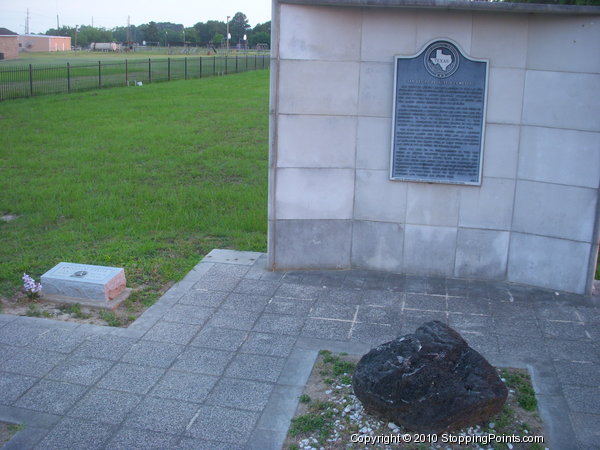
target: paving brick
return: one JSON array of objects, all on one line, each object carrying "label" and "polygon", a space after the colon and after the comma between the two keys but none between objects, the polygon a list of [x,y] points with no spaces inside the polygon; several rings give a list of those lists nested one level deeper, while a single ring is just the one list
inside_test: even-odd
[{"label": "paving brick", "polygon": [[228,292],[221,291],[199,290],[195,289],[190,291],[181,297],[178,302],[180,304],[195,306],[217,308],[227,296]]},{"label": "paving brick", "polygon": [[104,389],[93,388],[68,412],[68,416],[114,424],[118,424],[122,422],[130,411],[138,405],[142,398],[141,396],[130,393]]},{"label": "paving brick", "polygon": [[177,447],[178,450],[243,450],[246,448],[242,445],[238,445],[228,442],[222,442],[207,440],[196,438],[190,438],[186,437],[181,439]]},{"label": "paving brick", "polygon": [[205,326],[228,328],[250,331],[261,313],[258,311],[240,311],[229,309],[219,309],[213,316]]},{"label": "paving brick", "polygon": [[238,354],[232,360],[225,373],[226,376],[245,379],[253,380],[274,382],[278,379],[286,359],[282,358],[262,355],[246,354]]},{"label": "paving brick", "polygon": [[123,426],[130,428],[139,428],[154,431],[175,434],[183,433],[190,422],[198,410],[198,404],[161,398],[146,397],[130,414]]},{"label": "paving brick", "polygon": [[65,418],[41,441],[37,448],[62,450],[67,449],[103,449],[105,444],[115,431],[114,426],[100,423],[81,420],[79,419]]},{"label": "paving brick", "polygon": [[67,357],[63,354],[36,349],[24,348],[15,353],[3,366],[4,370],[25,375],[41,377],[45,375],[54,367]]},{"label": "paving brick", "polygon": [[53,380],[85,385],[92,385],[113,366],[114,362],[105,360],[78,357],[74,356],[63,361],[56,366],[46,377]]},{"label": "paving brick", "polygon": [[468,281],[461,279],[452,279],[450,278],[446,280],[446,292],[448,296],[468,297]]},{"label": "paving brick", "polygon": [[445,297],[440,296],[436,296],[425,294],[419,294],[407,293],[404,304],[404,309],[410,309],[428,311],[446,311],[447,307]]},{"label": "paving brick", "polygon": [[67,383],[48,380],[42,380],[26,392],[15,404],[15,406],[54,414],[63,414],[71,407],[72,407],[85,391],[87,387]]},{"label": "paving brick", "polygon": [[442,322],[448,325],[448,313],[441,311],[431,311],[411,310],[405,309],[402,314],[403,323],[405,330],[413,330],[411,331],[407,331],[411,333],[425,323],[433,320],[437,320]]},{"label": "paving brick", "polygon": [[545,343],[548,354],[553,360],[580,361],[585,361],[589,362],[600,363],[600,356],[596,348],[591,341],[574,341],[562,339],[545,339]]},{"label": "paving brick", "polygon": [[244,446],[248,440],[255,425],[259,417],[259,413],[250,411],[244,411],[218,406],[200,406],[196,419],[191,426],[188,431],[191,436],[204,439]]},{"label": "paving brick", "polygon": [[177,344],[184,345],[188,344],[201,328],[201,325],[196,325],[168,322],[159,322],[151,328],[143,337],[144,340],[149,340]]},{"label": "paving brick", "polygon": [[373,347],[392,340],[403,334],[401,324],[390,325],[366,323],[356,323],[352,329],[350,340],[353,341],[362,342],[368,344]]},{"label": "paving brick", "polygon": [[349,338],[349,334],[352,324],[351,322],[308,318],[306,324],[302,330],[301,335],[309,337],[325,339],[342,340],[346,340]]},{"label": "paving brick", "polygon": [[219,350],[192,347],[187,349],[177,360],[172,367],[177,370],[216,376],[221,375],[229,362],[233,356],[233,353]]},{"label": "paving brick", "polygon": [[592,414],[572,413],[571,416],[577,438],[582,448],[591,449],[597,449],[600,438],[600,415]]},{"label": "paving brick", "polygon": [[202,329],[189,345],[214,349],[232,351],[236,351],[248,335],[247,331],[224,328],[219,328],[207,326]]},{"label": "paving brick", "polygon": [[447,301],[447,307],[449,312],[453,312],[471,314],[490,315],[492,307],[490,301],[485,299],[470,299],[463,297],[449,297]]},{"label": "paving brick", "polygon": [[253,295],[260,295],[269,297],[273,295],[276,290],[279,286],[278,282],[263,280],[242,279],[233,292],[248,294]]},{"label": "paving brick", "polygon": [[347,305],[330,303],[320,300],[314,304],[309,313],[309,317],[345,320],[352,321],[357,312],[358,306],[356,305]]},{"label": "paving brick", "polygon": [[253,331],[271,333],[291,335],[298,335],[300,332],[305,321],[304,317],[264,313],[258,320],[254,326]]},{"label": "paving brick", "polygon": [[162,320],[169,322],[174,322],[184,324],[199,325],[203,325],[210,317],[216,309],[193,305],[183,305],[179,304],[174,306],[163,316]]},{"label": "paving brick", "polygon": [[75,350],[74,355],[83,357],[87,357],[107,359],[115,361],[119,360],[123,354],[127,352],[132,345],[137,341],[132,339],[109,335],[99,335],[97,336],[92,336],[87,339]]},{"label": "paving brick", "polygon": [[400,324],[402,319],[401,316],[401,312],[400,308],[396,306],[392,307],[388,307],[368,306],[362,305],[358,307],[356,317],[357,321],[374,324],[378,324],[391,325],[395,326]]},{"label": "paving brick", "polygon": [[164,373],[163,369],[123,363],[118,363],[98,382],[97,387],[122,391],[140,394],[146,394],[156,383]]},{"label": "paving brick", "polygon": [[283,314],[301,316],[306,316],[310,310],[313,304],[312,300],[276,297],[272,297],[265,308],[265,312],[276,314]]},{"label": "paving brick", "polygon": [[190,402],[201,402],[205,400],[208,394],[219,378],[212,376],[173,370],[169,370],[165,374],[153,389],[151,395],[156,397],[172,399]]},{"label": "paving brick", "polygon": [[4,372],[0,372],[0,404],[6,405],[10,405],[38,381],[38,378],[31,377],[18,374]]},{"label": "paving brick", "polygon": [[221,305],[221,309],[232,309],[242,311],[257,311],[262,312],[269,301],[269,297],[255,294],[235,293],[231,293]]},{"label": "paving brick", "polygon": [[537,320],[522,319],[518,317],[513,317],[509,319],[503,318],[494,318],[494,323],[493,327],[497,334],[503,335],[539,338],[542,336]]},{"label": "paving brick", "polygon": [[592,414],[600,414],[600,391],[597,386],[595,387],[569,386],[563,386],[563,391],[568,404],[571,411],[576,412]]},{"label": "paving brick", "polygon": [[245,353],[265,355],[271,356],[286,357],[290,354],[297,339],[296,336],[251,332],[239,351]]},{"label": "paving brick", "polygon": [[501,354],[529,363],[533,360],[546,360],[548,358],[543,340],[536,338],[524,338],[520,336],[504,335],[498,335],[499,347]]},{"label": "paving brick", "polygon": [[106,449],[115,450],[129,450],[138,448],[146,450],[154,449],[159,450],[180,448],[177,444],[179,437],[175,435],[171,435],[160,432],[155,432],[146,430],[127,428],[122,428],[107,445]]},{"label": "paving brick", "polygon": [[273,388],[273,384],[255,381],[244,380],[224,377],[218,383],[208,397],[206,401],[207,404],[241,409],[260,412],[266,405]]},{"label": "paving brick", "polygon": [[600,387],[600,365],[589,362],[578,362],[554,361],[554,366],[559,379],[563,384],[568,385],[586,386],[595,387]]},{"label": "paving brick", "polygon": [[393,307],[400,307],[404,304],[405,294],[402,292],[380,291],[372,290],[365,290],[362,295],[361,302],[362,305],[374,306]]},{"label": "paving brick", "polygon": [[321,299],[323,302],[331,304],[352,305],[360,305],[363,294],[361,289],[353,288],[325,288],[318,291],[318,299]]},{"label": "paving brick", "polygon": [[[278,297],[290,298],[309,299],[316,299],[319,295],[322,289],[317,286],[307,286],[300,284],[291,284],[287,282],[285,277],[284,282],[276,290],[274,295]],[[286,273],[286,277],[288,276]]]},{"label": "paving brick", "polygon": [[410,275],[407,275],[405,279],[405,291],[408,293],[427,293],[427,281],[426,277]]},{"label": "paving brick", "polygon": [[31,347],[64,353],[69,353],[83,343],[89,335],[74,330],[56,329],[51,329],[46,331],[36,338],[30,343]]},{"label": "paving brick", "polygon": [[559,338],[575,340],[585,340],[590,339],[586,333],[586,329],[583,323],[543,320],[541,322],[541,328],[545,336],[555,338]]},{"label": "paving brick", "polygon": [[0,363],[3,363],[15,355],[15,353],[19,350],[17,347],[1,344],[0,345]]},{"label": "paving brick", "polygon": [[13,320],[0,328],[0,344],[7,344],[15,346],[25,346],[35,339],[48,329],[41,326],[36,326],[24,324],[22,320]]},{"label": "paving brick", "polygon": [[121,361],[146,366],[164,368],[168,368],[179,355],[184,351],[185,347],[181,345],[176,344],[152,341],[140,341],[131,347],[129,351],[123,355]]},{"label": "paving brick", "polygon": [[489,316],[478,315],[459,313],[450,313],[448,316],[449,326],[460,333],[466,332],[487,333],[493,328],[494,323],[493,319]]}]

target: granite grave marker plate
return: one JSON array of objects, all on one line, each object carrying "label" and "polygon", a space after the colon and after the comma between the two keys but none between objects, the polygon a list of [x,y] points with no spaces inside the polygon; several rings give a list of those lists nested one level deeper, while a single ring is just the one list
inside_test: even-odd
[{"label": "granite grave marker plate", "polygon": [[392,134],[391,170],[390,179],[397,180],[480,185],[481,175],[487,88],[488,61],[472,59],[464,55],[457,45],[448,40],[438,40],[429,44],[418,54],[410,57],[395,56],[394,104]]},{"label": "granite grave marker plate", "polygon": [[126,289],[126,280],[123,268],[61,262],[41,276],[42,294],[47,297],[56,296],[80,299],[82,304],[108,306],[111,301],[117,299]]}]

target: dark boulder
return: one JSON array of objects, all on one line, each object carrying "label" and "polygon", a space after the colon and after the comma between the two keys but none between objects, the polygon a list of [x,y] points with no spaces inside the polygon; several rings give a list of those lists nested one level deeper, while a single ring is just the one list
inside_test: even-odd
[{"label": "dark boulder", "polygon": [[453,329],[438,321],[431,321],[418,328],[415,333],[401,337],[376,347],[362,357],[357,366],[353,378],[354,392],[367,411],[376,413],[397,424],[411,430],[436,433],[472,426],[486,421],[501,410],[509,392],[494,368],[477,352],[468,346],[465,340]]}]

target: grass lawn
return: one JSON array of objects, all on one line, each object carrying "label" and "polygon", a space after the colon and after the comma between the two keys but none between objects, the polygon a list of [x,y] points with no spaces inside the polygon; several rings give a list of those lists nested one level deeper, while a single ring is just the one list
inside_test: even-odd
[{"label": "grass lawn", "polygon": [[17,216],[8,222],[0,219],[0,296],[12,297],[22,285],[21,276],[25,272],[36,278],[61,261],[124,267],[129,287],[142,288],[138,301],[150,303],[157,298],[159,290],[170,282],[179,280],[212,248],[224,248],[261,251],[266,250],[268,155],[268,105],[269,71],[257,71],[223,77],[102,90],[75,94],[52,95],[1,102],[0,107],[0,216]]}]

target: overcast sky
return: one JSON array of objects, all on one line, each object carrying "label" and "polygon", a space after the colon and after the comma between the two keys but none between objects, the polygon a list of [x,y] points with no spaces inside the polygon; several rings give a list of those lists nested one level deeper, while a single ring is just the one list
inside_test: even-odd
[{"label": "overcast sky", "polygon": [[180,23],[187,27],[191,26],[198,22],[205,22],[209,20],[217,20],[225,22],[228,15],[232,16],[237,12],[245,13],[251,26],[271,20],[271,0],[191,0],[186,1],[146,0],[142,2],[115,0],[90,1],[62,0],[0,0],[0,26],[20,34],[25,32],[27,9],[29,9],[29,32],[34,33],[42,33],[51,28],[56,28],[58,14],[60,26],[92,25],[109,29],[118,26],[126,26],[128,15],[132,25],[139,25],[150,21]]}]

